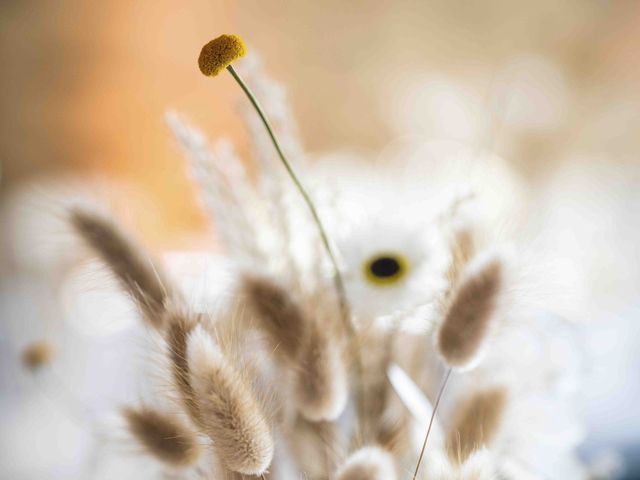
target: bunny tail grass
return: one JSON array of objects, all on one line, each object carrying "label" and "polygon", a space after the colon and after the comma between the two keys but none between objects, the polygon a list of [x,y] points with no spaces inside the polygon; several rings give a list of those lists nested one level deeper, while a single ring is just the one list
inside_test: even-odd
[{"label": "bunny tail grass", "polygon": [[167,285],[158,269],[149,259],[141,248],[111,221],[93,212],[76,209],[70,213],[71,222],[76,231],[83,239],[107,265],[118,279],[127,293],[131,295],[138,305],[146,321],[155,328],[162,328],[164,308],[168,298]]},{"label": "bunny tail grass", "polygon": [[213,442],[213,446],[224,465],[232,471],[248,475],[261,475],[266,471],[272,461],[274,446],[272,436],[268,425],[257,402],[254,398],[250,388],[228,362],[210,336],[201,326],[196,326],[189,335],[187,343],[187,355],[191,384],[199,413],[201,427]]},{"label": "bunny tail grass", "polygon": [[346,405],[348,397],[348,389],[346,368],[339,342],[332,334],[330,329],[319,325],[315,322],[310,322],[304,345],[300,352],[299,363],[299,371],[296,380],[295,391],[299,410],[304,417],[311,421],[334,420],[341,414]]},{"label": "bunny tail grass", "polygon": [[198,323],[198,319],[192,314],[188,312],[176,312],[172,312],[167,315],[168,323],[165,336],[168,349],[167,353],[171,362],[171,370],[174,385],[180,396],[185,409],[195,423],[199,424],[199,414],[197,406],[195,402],[189,374],[189,366],[187,360],[187,345],[188,335]]},{"label": "bunny tail grass", "polygon": [[285,290],[267,278],[252,276],[245,276],[242,281],[242,289],[250,307],[257,318],[257,324],[267,335],[275,352],[284,359],[290,361],[296,361],[304,338],[304,334],[307,323],[299,306],[293,301]]},{"label": "bunny tail grass", "polygon": [[393,480],[397,479],[394,463],[391,455],[381,448],[369,446],[360,449],[349,456],[343,465],[337,472],[335,476],[336,480]]},{"label": "bunny tail grass", "polygon": [[503,277],[503,267],[501,261],[496,257],[492,257],[475,265],[461,282],[453,295],[437,338],[439,351],[444,359],[450,366],[460,368],[468,368],[476,359],[488,331],[497,306],[498,296],[501,290]]},{"label": "bunny tail grass", "polygon": [[474,451],[489,444],[498,431],[504,411],[507,397],[505,388],[498,387],[493,389],[478,392],[463,400],[456,410],[452,427],[448,434],[447,445],[449,455],[460,464],[464,463]]},{"label": "bunny tail grass", "polygon": [[132,435],[144,448],[147,452],[163,462],[174,466],[183,467],[191,465],[199,458],[201,451],[196,434],[176,418],[166,413],[147,407],[127,408],[123,411],[123,415],[127,422],[128,428]]}]

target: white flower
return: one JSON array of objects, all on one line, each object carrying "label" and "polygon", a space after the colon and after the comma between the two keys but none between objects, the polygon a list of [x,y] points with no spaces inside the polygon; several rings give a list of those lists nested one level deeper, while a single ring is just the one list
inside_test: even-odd
[{"label": "white flower", "polygon": [[444,239],[439,231],[430,226],[410,225],[390,209],[353,225],[349,234],[338,240],[338,246],[344,261],[344,277],[351,306],[356,317],[362,320],[367,320],[401,311],[412,309],[418,306],[432,303],[446,286],[446,272],[450,259],[449,253]]}]

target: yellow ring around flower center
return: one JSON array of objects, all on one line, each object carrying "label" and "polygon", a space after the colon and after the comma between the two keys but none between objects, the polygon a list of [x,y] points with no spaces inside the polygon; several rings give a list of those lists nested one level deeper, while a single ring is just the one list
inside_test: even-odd
[{"label": "yellow ring around flower center", "polygon": [[363,265],[363,274],[368,282],[380,286],[388,286],[393,285],[401,281],[407,275],[409,268],[409,263],[405,256],[399,254],[394,252],[379,252],[369,258]]}]

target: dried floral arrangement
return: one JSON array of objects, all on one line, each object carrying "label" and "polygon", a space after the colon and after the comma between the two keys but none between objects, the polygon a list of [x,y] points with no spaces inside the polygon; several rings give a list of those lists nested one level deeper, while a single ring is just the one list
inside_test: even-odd
[{"label": "dried floral arrangement", "polygon": [[[416,155],[432,157],[419,180],[423,187],[418,200],[407,199],[410,221],[406,223],[390,199],[405,193],[391,187],[373,197],[340,189],[348,166],[326,172],[307,161],[280,87],[265,76],[255,57],[239,62],[243,78],[231,65],[247,51],[238,36],[223,35],[204,46],[198,62],[205,76],[229,71],[249,98],[244,110],[254,149],[252,169],[248,171],[227,142],[209,145],[204,135],[173,113],[166,118],[201,190],[204,207],[213,215],[215,231],[234,267],[233,291],[215,313],[190,306],[180,285],[125,232],[106,217],[79,206],[69,214],[75,231],[115,276],[136,305],[156,345],[163,397],[146,398],[120,412],[129,439],[141,454],[156,460],[166,478],[240,478],[372,480],[394,479],[457,480],[591,478],[575,454],[581,425],[570,416],[570,397],[563,393],[570,348],[561,343],[562,359],[550,354],[563,321],[533,305],[523,271],[528,256],[511,243],[504,205],[515,212],[516,195],[506,198],[506,177],[488,156],[436,144],[425,147]],[[373,215],[350,216],[349,211],[360,202],[378,204]],[[46,352],[33,350],[26,361],[33,363]],[[385,165],[375,166],[379,177],[389,175]]]}]

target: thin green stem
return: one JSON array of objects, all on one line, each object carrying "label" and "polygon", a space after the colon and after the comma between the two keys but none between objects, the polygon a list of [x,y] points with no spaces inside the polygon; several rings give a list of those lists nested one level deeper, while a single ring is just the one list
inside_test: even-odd
[{"label": "thin green stem", "polygon": [[344,282],[338,266],[337,258],[331,246],[328,236],[313,202],[286,157],[267,118],[265,113],[258,101],[240,76],[230,64],[227,69],[242,89],[257,112],[273,144],[280,159],[291,179],[307,205],[320,236],[321,241],[333,267],[333,280],[337,295],[339,310],[345,328],[349,337],[355,364],[358,389],[357,396],[358,408],[360,415],[365,414],[362,405],[364,398],[362,383],[363,368],[357,334],[351,318]]}]

